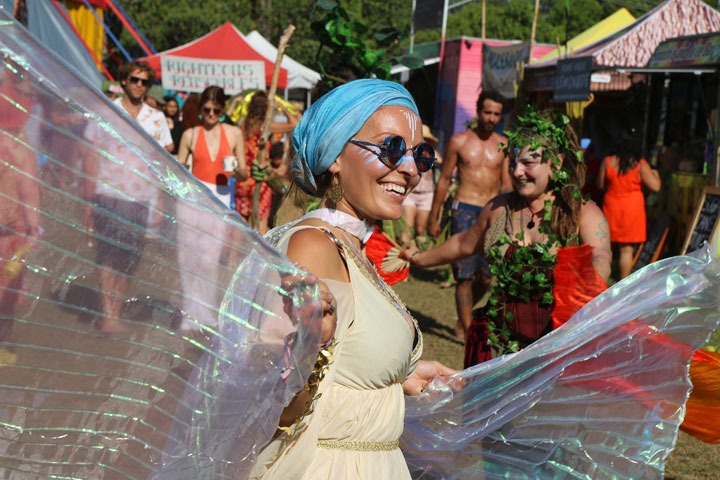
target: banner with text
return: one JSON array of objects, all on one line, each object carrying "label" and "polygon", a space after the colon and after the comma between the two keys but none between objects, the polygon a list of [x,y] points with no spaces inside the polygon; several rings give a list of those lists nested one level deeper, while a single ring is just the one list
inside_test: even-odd
[{"label": "banner with text", "polygon": [[520,79],[520,67],[529,60],[530,50],[530,46],[529,41],[521,43],[502,46],[490,46],[483,43],[482,50],[482,70],[481,85],[483,90],[491,90],[496,92],[508,99],[516,98],[516,89]]},{"label": "banner with text", "polygon": [[222,87],[227,95],[232,95],[247,89],[265,89],[265,64],[261,61],[251,61],[217,60],[164,55],[161,60],[162,85],[164,89],[181,91],[202,92],[206,87],[214,85]]}]

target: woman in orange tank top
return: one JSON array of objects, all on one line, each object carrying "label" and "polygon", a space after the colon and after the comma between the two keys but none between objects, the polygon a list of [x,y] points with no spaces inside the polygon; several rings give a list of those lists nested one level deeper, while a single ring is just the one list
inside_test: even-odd
[{"label": "woman in orange tank top", "polygon": [[603,201],[603,212],[608,221],[612,245],[619,249],[619,273],[621,279],[629,275],[633,265],[634,244],[646,242],[646,223],[645,202],[642,186],[653,192],[659,191],[661,184],[659,173],[641,158],[640,143],[633,135],[623,135],[616,146],[612,155],[608,156],[601,165],[597,180],[598,189],[607,189]]},{"label": "woman in orange tank top", "polygon": [[[210,86],[203,91],[200,101],[201,118],[202,124],[187,130],[182,134],[178,155],[178,161],[187,167],[189,155],[192,154],[192,172],[195,177],[210,189],[213,193],[225,206],[230,207],[231,193],[228,187],[229,176],[234,174],[239,180],[245,180],[248,176],[245,161],[243,134],[239,128],[221,123],[226,98],[222,88],[215,86]],[[233,156],[237,159],[234,171],[224,171],[223,159],[228,156]]]}]

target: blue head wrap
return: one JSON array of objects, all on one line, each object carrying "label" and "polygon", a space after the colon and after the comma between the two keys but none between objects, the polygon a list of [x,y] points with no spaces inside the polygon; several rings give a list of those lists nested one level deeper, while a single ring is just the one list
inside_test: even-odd
[{"label": "blue head wrap", "polygon": [[325,172],[340,154],[349,140],[357,133],[372,114],[382,106],[393,105],[406,107],[419,115],[417,108],[409,92],[401,85],[393,82],[375,79],[362,79],[353,81],[333,89],[312,105],[303,116],[293,134],[293,146],[296,152],[291,165],[293,180],[302,190],[311,195],[318,195],[315,177]]}]

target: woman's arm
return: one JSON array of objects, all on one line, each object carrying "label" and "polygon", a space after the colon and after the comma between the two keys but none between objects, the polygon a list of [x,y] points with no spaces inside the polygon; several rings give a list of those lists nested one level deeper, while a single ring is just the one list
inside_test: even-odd
[{"label": "woman's arm", "polygon": [[608,223],[599,207],[594,202],[590,201],[583,205],[580,214],[580,239],[583,244],[587,244],[593,247],[592,263],[601,278],[607,283],[611,270],[611,262],[612,258],[610,236]]},{"label": "woman's arm", "polygon": [[229,126],[233,131],[235,135],[236,141],[233,153],[237,160],[237,166],[234,172],[235,176],[238,180],[243,181],[249,178],[246,161],[247,163],[244,146],[244,135],[242,129],[236,126]]},{"label": "woman's arm", "polygon": [[187,167],[187,161],[190,151],[191,146],[190,144],[193,134],[194,128],[191,128],[184,131],[181,137],[178,153],[177,159],[183,166]]},{"label": "woman's arm", "polygon": [[410,243],[403,252],[403,257],[409,260],[413,266],[423,268],[446,264],[468,257],[481,251],[484,245],[485,234],[489,225],[492,213],[499,205],[497,200],[500,196],[493,200],[483,209],[478,218],[471,228],[463,232],[453,235],[446,241],[437,247],[421,252],[414,243]]},{"label": "woman's arm", "polygon": [[661,179],[658,171],[654,169],[645,161],[643,161],[640,166],[639,171],[641,181],[643,185],[647,189],[652,192],[659,192],[661,185]]},{"label": "woman's arm", "polygon": [[227,116],[232,116],[236,106],[239,102],[244,100],[244,98],[239,95],[238,94],[229,104],[225,112]]},{"label": "woman's arm", "polygon": [[607,170],[607,158],[601,162],[599,170],[597,174],[596,185],[599,190],[604,190]]},{"label": "woman's arm", "polygon": [[271,122],[270,127],[272,134],[280,134],[291,133],[300,121],[301,115],[299,114],[294,114],[290,113],[286,106],[281,103],[277,102],[276,105],[278,105],[288,119],[288,122]]},{"label": "woman's arm", "polygon": [[406,381],[402,384],[405,395],[419,395],[434,378],[438,376],[450,376],[460,372],[444,365],[437,361],[420,360],[415,370]]},{"label": "woman's arm", "polygon": [[[336,247],[321,230],[314,229],[305,229],[297,232],[291,237],[286,254],[290,260],[298,263],[305,270],[312,274],[311,279],[319,286],[323,308],[321,342],[329,341],[334,333],[337,321],[336,302],[326,284],[319,279],[319,277],[345,282],[349,282],[349,275]],[[284,410],[281,415],[279,426],[284,427],[292,425],[298,417],[304,413],[308,402],[312,400],[309,391],[304,389],[298,393]]]}]

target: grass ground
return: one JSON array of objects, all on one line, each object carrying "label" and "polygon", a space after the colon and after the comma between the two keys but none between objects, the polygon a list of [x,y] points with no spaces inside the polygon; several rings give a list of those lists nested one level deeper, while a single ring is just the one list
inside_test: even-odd
[{"label": "grass ground", "polygon": [[[441,289],[438,285],[442,278],[438,270],[430,271],[413,271],[408,281],[394,286],[396,291],[406,303],[420,325],[423,332],[424,344],[423,358],[438,360],[451,367],[461,369],[463,361],[463,344],[454,336],[453,329],[456,318],[453,288]],[[680,431],[675,449],[667,459],[665,473],[666,480],[713,480],[720,479],[720,445],[712,445],[704,443]],[[720,328],[711,336],[710,345],[720,345]]]}]

